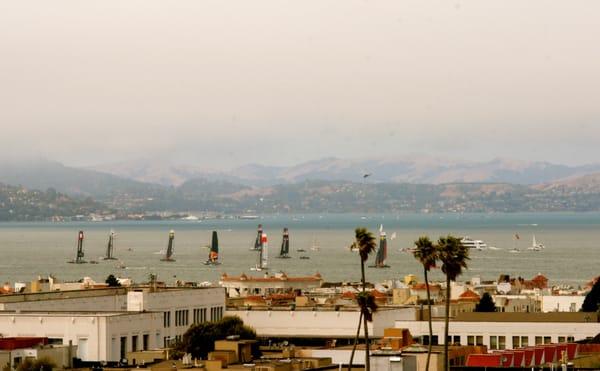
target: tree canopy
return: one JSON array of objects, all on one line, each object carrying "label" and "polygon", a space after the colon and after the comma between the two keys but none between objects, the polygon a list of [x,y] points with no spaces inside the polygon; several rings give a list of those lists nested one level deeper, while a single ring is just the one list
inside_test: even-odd
[{"label": "tree canopy", "polygon": [[231,335],[239,335],[240,339],[251,340],[256,338],[256,333],[251,327],[244,325],[243,321],[238,317],[234,316],[224,316],[221,320],[214,322],[205,322],[192,325],[183,335],[179,350],[192,354],[192,357],[199,359],[206,359],[208,353],[214,350],[214,340],[222,340]]},{"label": "tree canopy", "polygon": [[116,277],[112,274],[111,274],[106,278],[105,283],[110,287],[120,287],[121,285],[121,284]]},{"label": "tree canopy", "polygon": [[600,303],[600,278],[594,284],[590,292],[586,296],[582,305],[581,311],[586,312],[595,312],[599,309]]},{"label": "tree canopy", "polygon": [[494,312],[496,311],[496,307],[494,302],[490,294],[486,292],[482,296],[478,304],[476,305],[475,312]]}]

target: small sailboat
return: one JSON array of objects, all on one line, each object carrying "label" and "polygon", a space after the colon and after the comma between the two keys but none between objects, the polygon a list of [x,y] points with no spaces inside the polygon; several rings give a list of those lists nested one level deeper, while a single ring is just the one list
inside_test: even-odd
[{"label": "small sailboat", "polygon": [[253,247],[250,248],[251,251],[260,251],[261,249],[263,231],[263,227],[262,224],[258,224],[257,233]]},{"label": "small sailboat", "polygon": [[68,261],[68,263],[77,264],[82,264],[87,263],[84,259],[83,243],[84,239],[84,232],[79,230],[77,242],[77,246],[76,259]]},{"label": "small sailboat", "polygon": [[218,261],[219,250],[218,241],[217,231],[213,231],[212,233],[212,237],[210,249],[208,259],[204,264],[207,265],[218,265],[222,264]]},{"label": "small sailboat", "polygon": [[109,236],[106,253],[106,256],[102,258],[104,259],[102,260],[117,260],[114,256],[114,240],[116,235],[114,231],[112,230],[111,229]]},{"label": "small sailboat", "polygon": [[261,248],[259,251],[258,256],[258,260],[255,266],[250,269],[253,271],[258,271],[267,270],[268,268],[268,243],[267,234],[263,233],[261,237],[261,242],[260,244]]},{"label": "small sailboat", "polygon": [[387,238],[386,233],[383,229],[382,224],[380,227],[380,242],[379,247],[377,251],[374,265],[370,266],[372,268],[390,268],[385,262],[387,258]]},{"label": "small sailboat", "polygon": [[279,256],[277,256],[277,258],[288,259],[286,258],[291,258],[289,255],[289,232],[287,227],[286,226],[283,230],[282,242]]},{"label": "small sailboat", "polygon": [[537,252],[542,250],[546,247],[541,243],[538,243],[536,240],[535,234],[534,236],[533,234],[532,242],[532,246],[528,248],[528,250],[535,251]]},{"label": "small sailboat", "polygon": [[174,230],[170,230],[168,244],[165,256],[160,260],[163,261],[172,262],[176,261],[172,257],[174,250],[174,238],[175,234]]}]

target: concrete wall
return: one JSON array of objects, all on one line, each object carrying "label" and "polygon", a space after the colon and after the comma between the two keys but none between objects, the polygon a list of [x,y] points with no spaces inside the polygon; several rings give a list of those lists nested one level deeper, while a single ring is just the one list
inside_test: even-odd
[{"label": "concrete wall", "polygon": [[[356,311],[338,311],[328,310],[324,311],[300,310],[228,310],[225,314],[238,316],[248,325],[255,329],[258,336],[267,337],[328,337],[351,338],[355,336],[360,313]],[[384,328],[394,327],[394,321],[403,315],[408,316],[414,316],[413,308],[400,308],[389,310],[382,310],[374,314],[374,321],[368,325],[370,335],[374,337],[382,337]],[[361,326],[361,334],[364,332]]]},{"label": "concrete wall", "polygon": [[580,310],[582,306],[585,296],[573,295],[558,296],[556,295],[545,295],[541,296],[542,308],[541,307],[542,312],[551,312],[555,311],[560,312],[576,312]]}]

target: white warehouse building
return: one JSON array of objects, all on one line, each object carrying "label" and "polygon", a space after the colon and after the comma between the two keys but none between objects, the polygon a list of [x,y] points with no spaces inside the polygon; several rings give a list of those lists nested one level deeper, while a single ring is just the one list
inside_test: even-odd
[{"label": "white warehouse building", "polygon": [[[180,338],[191,324],[217,320],[223,317],[225,310],[225,289],[218,287],[201,288],[160,288],[153,290],[148,288],[132,289],[98,289],[7,295],[0,296],[0,314],[5,318],[28,318],[13,322],[10,333],[0,326],[0,333],[4,336],[35,336],[48,337],[56,343],[68,344],[69,339],[78,347],[79,358],[88,361],[117,361],[125,352],[142,349],[152,349],[167,346],[173,340]],[[72,318],[76,320],[69,325],[73,329],[55,332],[46,328],[47,320],[61,321],[57,319]],[[123,333],[112,331],[112,326],[117,323],[124,328]],[[38,318],[37,326],[30,325],[31,318]],[[88,318],[89,320],[78,320],[78,318]],[[95,326],[88,326],[90,320]],[[31,316],[29,312],[37,312]],[[105,326],[103,330],[96,328]]]},{"label": "white warehouse building", "polygon": [[158,348],[162,345],[163,330],[162,313],[150,312],[141,313],[137,312],[35,312],[19,312],[1,311],[0,316],[0,327],[2,337],[47,337],[50,343],[61,344],[72,344],[77,346],[76,356],[84,361],[118,361],[124,357],[127,351]]}]

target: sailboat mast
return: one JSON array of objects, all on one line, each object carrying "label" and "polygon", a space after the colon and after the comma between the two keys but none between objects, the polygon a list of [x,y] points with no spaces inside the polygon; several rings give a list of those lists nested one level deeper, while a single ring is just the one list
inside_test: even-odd
[{"label": "sailboat mast", "polygon": [[79,231],[78,238],[77,248],[76,263],[82,263],[83,261],[84,254],[83,247],[84,233],[83,231]]},{"label": "sailboat mast", "polygon": [[280,252],[280,256],[285,256],[289,254],[289,234],[288,229],[286,226],[283,231],[282,243]]},{"label": "sailboat mast", "polygon": [[268,265],[268,243],[267,234],[263,232],[261,239],[261,251],[260,255],[261,259],[260,264],[260,268],[265,269],[267,269]]},{"label": "sailboat mast", "polygon": [[170,259],[173,254],[173,243],[175,234],[173,229],[169,233],[168,248],[167,246],[166,257],[167,260]]},{"label": "sailboat mast", "polygon": [[113,259],[114,249],[114,231],[111,230],[108,241],[106,256],[106,259]]},{"label": "sailboat mast", "polygon": [[217,231],[213,231],[212,233],[211,248],[209,254],[209,261],[216,262],[218,259],[218,254],[219,250],[218,243],[218,238]]},{"label": "sailboat mast", "polygon": [[257,235],[256,240],[255,238],[254,250],[260,250],[261,248],[262,240],[263,228],[262,224],[258,224]]}]

